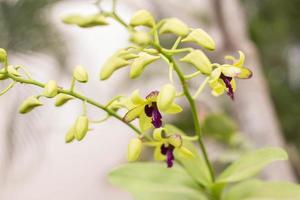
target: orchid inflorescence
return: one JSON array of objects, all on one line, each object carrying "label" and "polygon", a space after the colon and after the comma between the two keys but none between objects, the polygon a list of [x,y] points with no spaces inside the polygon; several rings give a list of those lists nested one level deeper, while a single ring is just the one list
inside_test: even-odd
[{"label": "orchid inflorescence", "polygon": [[[300,195],[300,185],[284,182],[270,182],[253,179],[263,168],[274,161],[287,160],[288,156],[286,152],[280,148],[268,147],[245,153],[217,174],[213,168],[206,149],[195,102],[206,86],[210,87],[212,96],[219,96],[225,93],[233,100],[236,89],[235,79],[247,79],[252,76],[252,72],[244,66],[245,56],[242,51],[238,51],[239,57],[225,56],[226,63],[222,64],[212,62],[206,55],[206,50],[211,51],[215,49],[215,43],[211,36],[200,28],[193,29],[177,18],[165,18],[157,22],[149,11],[141,10],[134,13],[129,22],[124,21],[116,12],[116,0],[112,0],[112,11],[104,11],[101,6],[101,0],[97,0],[98,12],[90,15],[73,14],[63,18],[64,23],[84,28],[88,28],[109,25],[110,18],[123,26],[129,32],[131,45],[118,50],[104,63],[99,74],[100,80],[107,80],[122,68],[130,68],[129,76],[132,80],[140,77],[147,67],[160,60],[165,61],[168,71],[169,81],[160,88],[149,89],[149,93],[140,94],[139,90],[134,90],[129,96],[122,96],[118,95],[103,104],[78,92],[76,85],[87,83],[89,79],[88,73],[84,67],[79,65],[74,68],[69,88],[63,88],[54,80],[43,83],[33,79],[27,68],[21,65],[13,65],[8,62],[7,52],[0,48],[0,79],[9,85],[0,92],[0,96],[6,93],[17,84],[33,85],[43,89],[39,94],[30,96],[22,102],[18,110],[22,114],[26,114],[38,107],[42,106],[47,99],[51,98],[55,99],[55,106],[60,107],[72,100],[82,101],[82,112],[68,130],[64,140],[68,143],[83,140],[91,129],[91,124],[100,123],[112,117],[127,125],[137,136],[129,141],[127,156],[129,163],[114,169],[108,175],[110,182],[127,190],[140,200],[151,199],[178,200],[187,199],[242,200],[259,199],[298,200]],[[183,97],[187,100],[193,120],[194,134],[189,136],[174,125],[168,123],[164,115],[180,113],[183,109],[176,101]],[[159,163],[143,162],[136,162],[141,156],[143,147],[153,148],[154,160],[165,161],[168,169]],[[88,112],[88,106],[93,106],[107,113],[103,118],[94,121]],[[171,48],[167,48],[161,44],[161,37],[165,33],[176,37]],[[203,76],[203,82],[199,84],[199,88],[192,94],[188,82],[198,76]],[[185,74],[185,67],[195,69],[192,74]],[[174,73],[181,87],[175,88]],[[199,145],[202,155],[199,154],[194,141]],[[138,120],[138,126],[133,122]],[[192,43],[192,47],[185,47]]]},{"label": "orchid inflorescence", "polygon": [[[128,147],[128,159],[131,163],[139,158],[143,146],[153,147],[155,160],[165,160],[168,167],[172,167],[175,159],[174,152],[179,152],[188,159],[195,155],[184,145],[184,141],[198,140],[207,164],[213,177],[213,171],[203,144],[202,137],[195,101],[204,88],[208,84],[211,89],[212,95],[219,96],[226,92],[233,100],[236,87],[235,78],[246,79],[252,77],[252,72],[244,66],[245,55],[239,50],[239,58],[228,56],[224,57],[232,63],[221,64],[214,63],[205,55],[205,50],[211,51],[215,49],[215,43],[211,36],[200,28],[192,28],[177,18],[166,18],[156,22],[150,11],[140,10],[133,14],[128,24],[116,13],[114,4],[112,12],[107,12],[100,9],[98,13],[83,16],[78,14],[70,15],[62,19],[64,23],[85,28],[109,25],[109,18],[119,22],[130,34],[131,45],[118,50],[103,65],[100,72],[100,80],[107,80],[120,68],[130,67],[130,79],[138,78],[144,72],[146,67],[161,59],[166,62],[169,72],[169,81],[158,90],[154,90],[142,98],[136,89],[130,96],[117,96],[106,104],[101,104],[87,97],[76,91],[76,83],[88,83],[88,74],[84,67],[79,65],[74,69],[70,88],[66,89],[59,86],[56,81],[51,80],[44,84],[33,79],[25,66],[17,65],[9,65],[7,54],[4,49],[0,49],[0,61],[2,65],[0,72],[0,80],[8,80],[13,81],[1,92],[1,96],[8,91],[17,83],[33,85],[44,88],[40,94],[28,97],[20,106],[19,112],[25,114],[43,105],[43,98],[55,98],[55,106],[60,107],[74,98],[83,102],[83,113],[79,116],[66,134],[65,139],[67,143],[84,138],[90,129],[90,124],[95,122],[88,117],[86,105],[90,104],[103,110],[108,114],[98,122],[104,121],[110,117],[114,117],[131,127],[138,137],[131,140]],[[193,117],[196,137],[190,137],[168,130],[164,117],[167,114],[176,114],[182,111],[182,107],[174,101],[182,96],[188,100]],[[199,89],[192,95],[187,84],[188,81],[201,75],[205,77],[204,81],[199,85]],[[160,42],[160,35],[171,34],[177,37],[172,48],[164,48]],[[180,63],[187,63],[194,68],[194,73],[185,75],[181,68]],[[176,73],[183,90],[178,92],[174,85],[173,74]],[[118,113],[122,109],[127,111],[123,117]],[[138,127],[131,123],[136,119],[140,122]],[[192,44],[199,47],[180,47],[184,45]]]}]

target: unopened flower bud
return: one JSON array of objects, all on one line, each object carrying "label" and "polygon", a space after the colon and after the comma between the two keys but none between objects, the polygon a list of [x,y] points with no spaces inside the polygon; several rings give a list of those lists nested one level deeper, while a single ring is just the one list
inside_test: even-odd
[{"label": "unopened flower bud", "polygon": [[215,43],[213,39],[212,39],[210,35],[203,30],[199,28],[194,30],[186,37],[181,41],[184,42],[192,42],[197,44],[209,50],[214,50],[215,48]]},{"label": "unopened flower bud", "polygon": [[180,61],[189,63],[196,67],[199,71],[205,74],[210,74],[212,70],[211,62],[210,61],[207,56],[202,52],[204,51],[198,50],[194,50],[181,59],[180,60]]},{"label": "unopened flower bud", "polygon": [[0,63],[3,63],[7,61],[7,54],[5,50],[6,49],[0,48]]},{"label": "unopened flower bud", "polygon": [[182,145],[182,139],[181,135],[177,134],[175,134],[170,136],[169,136],[167,140],[169,144],[173,145],[175,148],[181,147]]},{"label": "unopened flower bud", "polygon": [[23,114],[27,113],[31,111],[36,107],[44,105],[42,103],[42,102],[37,99],[38,98],[34,96],[30,96],[32,97],[29,97],[23,102],[19,108],[19,111],[22,115]]},{"label": "unopened flower bud", "polygon": [[130,77],[132,79],[137,77],[140,76],[146,66],[150,64],[161,57],[157,56],[155,56],[142,52],[138,55],[140,56],[134,60],[131,66]]},{"label": "unopened flower bud", "polygon": [[5,68],[2,68],[0,71],[0,80],[4,80],[8,78],[7,74],[6,73]]},{"label": "unopened flower bud", "polygon": [[84,83],[88,81],[88,75],[85,69],[80,65],[79,65],[74,69],[73,73],[73,77],[79,82],[80,82]]},{"label": "unopened flower bud", "polygon": [[58,107],[63,105],[67,102],[72,99],[73,99],[75,98],[71,96],[66,94],[61,93],[57,95],[55,101],[55,106],[56,106]]},{"label": "unopened flower bud", "polygon": [[176,95],[176,91],[175,87],[171,84],[167,84],[163,86],[159,93],[159,94],[157,98],[157,104],[160,111],[165,112],[172,104]]},{"label": "unopened flower bud", "polygon": [[137,160],[140,156],[142,149],[142,143],[141,139],[137,138],[134,138],[133,140],[132,138],[128,146],[128,153],[127,158],[129,162],[132,162]]},{"label": "unopened flower bud", "polygon": [[67,24],[77,25],[78,26],[83,28],[87,28],[96,26],[107,25],[108,23],[105,16],[104,16],[100,14],[96,14],[85,16],[80,15],[76,14],[74,14],[63,18],[63,22]]},{"label": "unopened flower bud", "polygon": [[13,75],[16,76],[20,76],[20,73],[11,65],[10,64],[7,68],[8,73]]},{"label": "unopened flower bud", "polygon": [[75,132],[75,128],[73,125],[68,131],[66,135],[65,136],[65,142],[68,143],[72,142],[75,138],[76,130]]},{"label": "unopened flower bud", "polygon": [[116,70],[121,68],[124,67],[129,64],[129,61],[126,60],[122,58],[114,56],[107,60],[107,61],[102,68],[100,74],[100,78],[101,80],[105,80],[109,78]]},{"label": "unopened flower bud", "polygon": [[145,10],[140,10],[136,12],[132,17],[130,21],[130,25],[133,26],[144,26],[153,27],[155,23],[155,21],[153,17],[149,11]]},{"label": "unopened flower bud", "polygon": [[135,32],[134,32],[131,37],[130,40],[130,41],[139,45],[144,46],[148,45],[151,41],[151,38],[149,34],[145,32],[139,31]]},{"label": "unopened flower bud", "polygon": [[82,115],[84,116],[79,116],[76,121],[75,126],[75,138],[79,141],[80,141],[84,138],[88,131],[89,127],[89,121],[87,117],[87,116]]},{"label": "unopened flower bud", "polygon": [[43,94],[46,97],[51,98],[56,96],[58,92],[58,87],[56,81],[52,80],[50,80],[45,86]]},{"label": "unopened flower bud", "polygon": [[166,19],[166,20],[161,27],[159,31],[160,34],[168,33],[172,33],[179,36],[184,36],[188,34],[189,30],[188,26],[183,22],[180,20],[176,18],[168,18],[170,19]]}]

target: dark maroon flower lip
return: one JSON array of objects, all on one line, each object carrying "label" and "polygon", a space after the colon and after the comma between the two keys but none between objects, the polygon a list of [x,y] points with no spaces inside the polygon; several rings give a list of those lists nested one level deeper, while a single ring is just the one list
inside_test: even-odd
[{"label": "dark maroon flower lip", "polygon": [[158,109],[157,104],[156,102],[152,102],[150,106],[148,105],[145,106],[144,111],[146,115],[152,119],[151,122],[155,128],[160,128],[162,125],[162,116]]},{"label": "dark maroon flower lip", "polygon": [[174,148],[175,150],[174,146],[169,144],[167,147],[165,144],[162,144],[161,149],[161,154],[165,155],[166,157],[166,159],[167,167],[170,168],[173,166],[174,162]]},{"label": "dark maroon flower lip", "polygon": [[232,100],[234,100],[234,93],[231,83],[230,83],[232,79],[232,77],[225,76],[222,72],[220,76],[220,77],[225,84],[226,88],[228,89],[227,91],[227,95],[231,97]]}]

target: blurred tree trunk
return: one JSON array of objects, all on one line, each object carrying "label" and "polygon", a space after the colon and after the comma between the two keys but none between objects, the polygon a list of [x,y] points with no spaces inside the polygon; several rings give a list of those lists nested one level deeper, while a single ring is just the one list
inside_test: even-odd
[{"label": "blurred tree trunk", "polygon": [[[208,32],[213,35],[217,43],[217,52],[216,58],[220,58],[227,54],[236,54],[237,50],[242,50],[246,55],[246,66],[250,66],[254,74],[253,78],[247,81],[243,81],[239,82],[235,101],[230,104],[232,110],[241,130],[257,147],[274,146],[285,147],[285,142],[282,136],[280,126],[274,109],[270,97],[268,88],[264,78],[256,48],[249,38],[247,31],[247,25],[242,6],[238,0],[186,0],[184,4],[180,0],[176,1],[172,0],[158,1],[160,0],[146,1],[128,0],[134,7],[141,8],[146,7],[154,12],[157,16],[162,17],[170,16],[178,17],[186,21],[191,25],[197,27],[205,27]],[[264,171],[263,175],[265,179],[275,179],[295,181],[295,177],[291,166],[289,162],[278,162]]]}]

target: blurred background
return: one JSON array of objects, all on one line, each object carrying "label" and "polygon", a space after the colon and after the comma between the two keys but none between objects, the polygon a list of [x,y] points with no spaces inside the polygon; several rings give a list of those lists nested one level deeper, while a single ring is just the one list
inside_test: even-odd
[{"label": "blurred background", "polygon": [[[118,2],[118,11],[127,21],[135,10],[144,8],[153,12],[157,19],[165,17],[178,17],[193,27],[201,27],[211,34],[217,44],[217,51],[209,54],[215,62],[223,62],[225,54],[233,54],[237,56],[237,49],[246,53],[246,64],[254,73],[254,77],[250,80],[238,82],[238,89],[235,102],[230,101],[228,97],[212,98],[208,88],[198,102],[199,112],[210,154],[218,169],[235,159],[241,153],[250,149],[263,146],[282,146],[289,152],[290,162],[277,163],[269,167],[262,175],[264,179],[299,181],[300,173],[300,55],[300,12],[300,0],[186,0],[184,4],[179,0],[152,1],[140,0],[123,0]],[[42,91],[37,88],[19,85],[0,98],[0,200],[21,200],[106,199],[132,199],[129,195],[110,185],[106,179],[106,175],[112,167],[125,162],[128,140],[134,136],[131,130],[112,119],[106,123],[95,125],[84,141],[68,144],[64,144],[64,135],[81,111],[81,104],[74,100],[60,109],[54,108],[52,100],[45,100],[45,106],[34,111],[25,116],[18,114],[18,105],[28,96]],[[73,13],[87,14],[97,12],[93,1],[81,0],[0,0],[0,47],[8,50],[10,64],[21,64],[27,66],[37,80],[45,82],[50,79],[56,79],[60,85],[67,87],[70,83],[72,70],[76,65],[81,64],[88,69],[91,81],[86,85],[78,85],[79,90],[101,102],[106,102],[116,94],[128,94],[142,83],[141,93],[145,95],[167,81],[167,69],[158,71],[154,69],[160,66],[150,66],[139,80],[129,81],[127,69],[119,70],[109,81],[99,82],[98,75],[101,66],[117,49],[128,45],[128,35],[121,26],[113,22],[110,26],[85,29],[63,25],[60,17]],[[189,133],[193,133],[190,114],[187,110],[176,118],[169,118],[172,122]],[[95,120],[105,114],[91,107],[88,115]],[[165,37],[162,43],[167,46],[175,39],[171,37]],[[110,9],[111,0],[103,0],[103,7]],[[198,80],[191,82],[191,87],[197,89]],[[1,82],[0,87],[4,88],[7,83]],[[182,100],[183,107],[187,103]],[[148,159],[147,153],[144,159]]]}]

